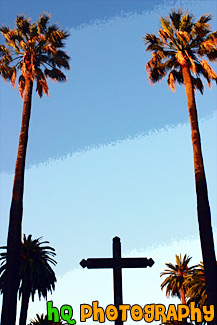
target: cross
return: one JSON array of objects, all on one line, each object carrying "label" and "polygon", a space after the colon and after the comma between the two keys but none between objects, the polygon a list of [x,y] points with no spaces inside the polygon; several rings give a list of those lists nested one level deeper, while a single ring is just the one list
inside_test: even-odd
[{"label": "cross", "polygon": [[119,237],[113,237],[113,258],[88,258],[87,260],[83,259],[80,264],[83,268],[87,267],[89,269],[95,269],[102,268],[100,269],[113,268],[114,297],[114,304],[118,311],[118,317],[115,322],[115,325],[123,325],[121,318],[121,312],[118,306],[123,304],[122,291],[122,268],[146,268],[147,266],[151,267],[154,263],[153,259],[141,258],[121,258],[121,243]]}]

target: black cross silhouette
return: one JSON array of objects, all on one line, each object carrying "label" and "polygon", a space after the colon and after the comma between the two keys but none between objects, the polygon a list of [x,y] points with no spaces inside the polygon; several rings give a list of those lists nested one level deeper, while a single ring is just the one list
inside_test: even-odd
[{"label": "black cross silhouette", "polygon": [[123,304],[122,289],[122,268],[146,268],[147,266],[151,267],[154,263],[153,259],[141,258],[121,258],[121,243],[119,237],[113,237],[113,258],[88,258],[87,260],[83,259],[80,264],[83,268],[87,267],[89,269],[96,269],[101,268],[99,269],[113,268],[114,293],[114,304],[118,311],[118,317],[116,321],[115,320],[115,325],[123,325],[121,318],[121,312],[118,306]]}]

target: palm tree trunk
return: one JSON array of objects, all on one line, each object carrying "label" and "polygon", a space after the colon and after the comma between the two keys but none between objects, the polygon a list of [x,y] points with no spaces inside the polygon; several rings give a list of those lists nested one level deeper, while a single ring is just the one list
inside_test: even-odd
[{"label": "palm tree trunk", "polygon": [[199,130],[195,100],[193,86],[189,68],[187,61],[182,65],[182,71],[185,87],[187,99],[189,114],[191,129],[191,133],[193,149],[194,164],[195,178],[197,201],[197,208],[200,238],[204,267],[206,283],[206,287],[208,298],[208,303],[214,305],[215,305],[215,315],[217,315],[217,270],[215,253],[213,235],[211,223],[211,215],[209,203],[208,198],[208,194],[202,154]]},{"label": "palm tree trunk", "polygon": [[22,297],[22,301],[20,315],[19,325],[26,325],[27,317],[28,308],[30,295],[30,289],[28,288],[23,292]]},{"label": "palm tree trunk", "polygon": [[2,325],[15,325],[16,317],[17,296],[17,292],[19,284],[19,259],[21,240],[21,229],[22,225],[23,203],[24,177],[26,153],[28,139],[29,119],[30,121],[31,103],[33,82],[30,78],[26,78],[24,97],[22,121],[16,164],[13,188],[11,208],[10,209],[10,216],[7,245],[7,260],[5,284],[4,289],[1,322]]},{"label": "palm tree trunk", "polygon": [[180,288],[180,295],[182,304],[186,305],[186,301],[185,292],[183,288]]}]

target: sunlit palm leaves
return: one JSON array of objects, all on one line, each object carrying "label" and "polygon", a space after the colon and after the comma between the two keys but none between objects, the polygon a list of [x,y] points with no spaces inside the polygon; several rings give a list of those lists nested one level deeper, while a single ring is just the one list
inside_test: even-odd
[{"label": "sunlit palm leaves", "polygon": [[180,67],[184,61],[187,61],[191,71],[194,89],[198,89],[202,94],[204,86],[199,76],[203,76],[207,81],[210,88],[211,79],[217,81],[217,75],[207,61],[201,58],[205,55],[211,61],[217,61],[217,32],[210,33],[211,29],[209,22],[212,18],[209,14],[201,16],[197,22],[194,22],[194,16],[188,13],[183,13],[181,9],[173,12],[168,17],[160,18],[161,26],[158,37],[153,34],[146,34],[144,38],[146,46],[146,50],[152,52],[152,58],[146,65],[146,70],[149,76],[150,83],[154,83],[159,81],[168,74],[168,85],[174,92],[176,82],[182,84],[183,82],[182,72]]},{"label": "sunlit palm leaves", "polygon": [[181,299],[183,304],[187,303],[186,302],[185,295],[186,297],[186,289],[185,280],[187,276],[191,274],[194,269],[194,266],[189,267],[188,265],[192,257],[188,257],[185,253],[183,260],[180,253],[180,256],[176,255],[176,264],[174,265],[171,263],[166,263],[166,266],[170,269],[167,269],[163,272],[162,272],[160,276],[168,275],[166,279],[162,282],[161,287],[162,291],[165,286],[166,288],[166,295],[169,296],[175,296]]},{"label": "sunlit palm leaves", "polygon": [[0,73],[5,80],[10,80],[14,88],[19,70],[21,75],[18,77],[19,91],[22,98],[25,85],[25,81],[26,77],[30,77],[31,79],[36,81],[37,85],[36,89],[40,97],[45,93],[48,95],[48,90],[47,79],[49,78],[55,81],[66,81],[66,77],[60,69],[62,68],[69,69],[69,57],[65,52],[61,50],[64,46],[64,41],[70,35],[65,31],[61,30],[58,26],[54,24],[47,27],[50,19],[49,15],[44,14],[40,16],[38,23],[31,23],[30,19],[26,19],[22,15],[17,17],[16,22],[16,29],[11,29],[4,26],[0,26],[0,31],[5,38],[6,42],[6,46],[2,45],[0,47]]},{"label": "sunlit palm leaves", "polygon": [[190,275],[186,277],[185,282],[186,285],[188,289],[186,297],[187,295],[188,299],[189,297],[188,302],[190,302],[194,301],[201,308],[203,306],[208,304],[205,283],[205,281],[204,266],[202,262],[194,269],[194,272]]},{"label": "sunlit palm leaves", "polygon": [[[197,307],[198,307],[202,310],[202,306],[208,305],[205,277],[204,270],[204,266],[202,262],[198,265],[188,267],[188,264],[191,258],[190,258],[185,255],[183,260],[179,257],[176,254],[176,265],[169,263],[165,264],[170,268],[161,273],[161,275],[170,275],[164,281],[161,285],[161,289],[166,286],[166,292],[167,296],[178,296],[181,300],[180,289],[182,287],[184,291],[186,300],[185,304],[189,305],[191,302],[195,302]],[[170,320],[163,324],[174,325],[179,325],[192,324],[184,320],[181,322],[173,320]],[[196,322],[195,324],[207,324],[207,322],[203,319],[201,323]]]}]

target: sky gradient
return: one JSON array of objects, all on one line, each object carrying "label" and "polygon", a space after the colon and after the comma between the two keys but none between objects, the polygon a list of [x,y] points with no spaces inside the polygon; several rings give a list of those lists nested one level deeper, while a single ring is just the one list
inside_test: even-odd
[{"label": "sky gradient", "polygon": [[[187,106],[184,87],[177,86],[176,93],[171,93],[165,80],[153,87],[148,81],[145,66],[151,55],[146,53],[142,37],[147,33],[158,33],[160,16],[168,15],[172,8],[179,6],[194,13],[197,18],[204,13],[213,13],[212,28],[217,30],[216,1],[210,1],[83,1],[56,1],[20,2],[19,7],[14,0],[9,13],[6,0],[0,0],[1,24],[13,26],[13,22],[18,14],[24,13],[35,21],[44,10],[52,14],[51,22],[58,22],[71,33],[66,43],[66,50],[71,58],[71,69],[67,74],[67,84],[49,83],[49,97],[39,98],[34,91],[33,98],[25,180],[23,226],[23,234],[32,234],[34,239],[43,236],[56,250],[58,263],[55,269],[58,281],[55,293],[51,297],[55,305],[70,304],[75,310],[75,318],[79,321],[79,304],[98,300],[102,306],[113,302],[111,271],[82,270],[78,263],[85,257],[111,257],[112,237],[117,236],[121,238],[123,256],[150,256],[156,261],[152,269],[124,271],[124,302],[141,304],[152,303],[166,303],[165,292],[161,292],[159,273],[163,271],[166,262],[175,262],[175,254],[187,254],[193,256],[192,264],[200,263],[201,258],[197,221],[192,148]],[[11,85],[0,80],[0,170],[0,224],[1,228],[0,245],[6,245],[12,188],[22,110],[22,101],[19,96],[17,86],[15,91]],[[196,98],[213,225],[216,239],[217,219],[217,171],[217,148],[216,144],[217,116],[216,108],[217,100],[215,84],[210,91],[205,81],[205,95],[196,93]],[[33,318],[36,313],[45,312],[45,300],[30,305],[28,318]]]}]

